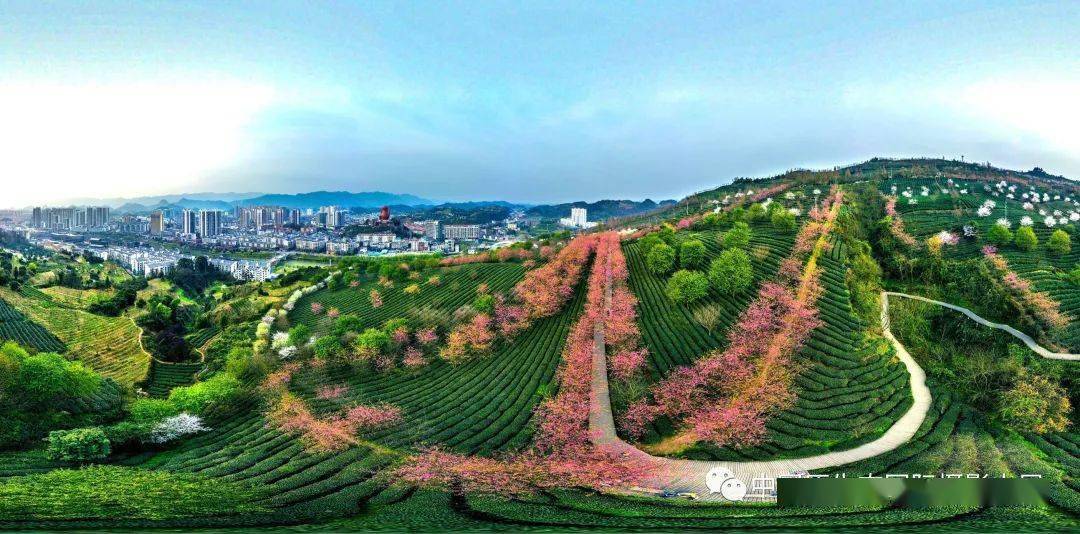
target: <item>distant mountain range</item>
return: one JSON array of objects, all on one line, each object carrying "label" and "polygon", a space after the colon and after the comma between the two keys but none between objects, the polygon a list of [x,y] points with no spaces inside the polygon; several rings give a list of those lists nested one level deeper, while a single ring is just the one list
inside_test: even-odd
[{"label": "distant mountain range", "polygon": [[646,199],[642,201],[622,200],[602,200],[591,203],[581,201],[561,204],[533,206],[526,211],[526,215],[543,218],[555,218],[568,217],[572,207],[586,208],[589,221],[601,221],[609,218],[633,215],[650,211],[658,208],[676,204],[675,200],[663,200],[658,203],[650,199]]}]

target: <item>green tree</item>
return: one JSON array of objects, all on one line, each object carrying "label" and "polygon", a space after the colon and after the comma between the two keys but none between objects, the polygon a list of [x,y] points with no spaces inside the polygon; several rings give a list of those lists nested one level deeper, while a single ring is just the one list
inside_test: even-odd
[{"label": "green tree", "polygon": [[707,294],[709,281],[706,276],[702,273],[696,271],[680,270],[672,275],[667,284],[666,289],[667,296],[675,302],[681,304],[690,304],[702,298]]},{"label": "green tree", "polygon": [[638,240],[639,246],[643,254],[648,254],[655,246],[663,243],[663,240],[655,233],[651,233]]},{"label": "green tree", "polygon": [[680,245],[679,254],[679,263],[681,268],[695,270],[700,269],[704,266],[706,259],[706,249],[704,244],[699,240],[694,239],[685,241]]},{"label": "green tree", "polygon": [[204,381],[197,382],[193,385],[174,388],[167,399],[180,411],[198,415],[203,415],[213,406],[222,406],[228,404],[240,394],[240,383],[238,379],[229,373],[219,373]]},{"label": "green tree", "polygon": [[342,345],[340,340],[337,336],[328,335],[317,338],[313,346],[313,352],[316,357],[323,360],[330,360],[342,355]]},{"label": "green tree", "polygon": [[723,251],[718,257],[711,262],[708,273],[708,279],[714,289],[724,295],[731,295],[745,290],[750,287],[753,279],[752,265],[748,254],[743,249],[729,249]]},{"label": "green tree", "polygon": [[357,337],[354,343],[357,355],[362,359],[368,359],[380,354],[389,347],[391,339],[390,335],[386,331],[381,329],[369,328]]},{"label": "green tree", "polygon": [[69,361],[56,353],[41,353],[24,358],[20,366],[17,384],[23,398],[39,405],[53,403],[62,399],[87,396],[96,391],[101,382],[100,377],[81,363]]},{"label": "green tree", "polygon": [[129,408],[130,417],[133,422],[140,424],[146,424],[155,423],[167,418],[178,414],[179,410],[173,403],[165,399],[145,398],[135,399],[130,405]]},{"label": "green tree", "polygon": [[[303,324],[298,324],[290,329],[288,333],[289,337],[289,344],[294,346],[301,347],[307,343],[311,336],[311,329],[307,326]],[[339,318],[338,322],[344,326],[347,326],[346,321],[349,316]],[[360,321],[358,317],[352,316],[358,321]]]},{"label": "green tree", "polygon": [[724,248],[741,248],[745,249],[749,244],[751,237],[751,231],[748,224],[744,222],[736,222],[730,230],[723,235],[722,244]]},{"label": "green tree", "polygon": [[1009,228],[1001,224],[995,224],[988,232],[987,237],[990,242],[998,246],[1003,246],[1011,243],[1013,239],[1013,235]]},{"label": "green tree", "polygon": [[771,222],[773,227],[783,232],[792,233],[796,230],[796,219],[794,214],[786,210],[779,209],[774,211],[771,216]]},{"label": "green tree", "polygon": [[1047,248],[1053,253],[1060,255],[1068,254],[1071,250],[1071,239],[1068,233],[1060,229],[1056,229],[1052,234],[1047,244]]},{"label": "green tree", "polygon": [[479,313],[493,313],[495,304],[494,296],[490,294],[479,294],[474,300],[472,305]]},{"label": "green tree", "polygon": [[14,342],[9,341],[0,346],[0,400],[4,397],[8,389],[13,387],[17,382],[20,367],[22,363],[29,355],[23,348]]},{"label": "green tree", "polygon": [[646,257],[646,264],[650,272],[657,275],[663,275],[669,273],[675,267],[676,254],[674,248],[666,244],[660,244],[653,247]]},{"label": "green tree", "polygon": [[752,222],[757,221],[764,220],[767,216],[766,208],[759,203],[755,203],[750,206],[747,212],[747,219]]},{"label": "green tree", "polygon": [[1025,226],[1021,226],[1017,231],[1015,235],[1015,243],[1017,247],[1024,251],[1032,251],[1038,244],[1038,239],[1031,227]]},{"label": "green tree", "polygon": [[110,442],[103,429],[96,427],[90,427],[71,430],[60,430],[50,432],[48,438],[47,455],[50,459],[81,464],[86,464],[106,458],[110,453]]}]

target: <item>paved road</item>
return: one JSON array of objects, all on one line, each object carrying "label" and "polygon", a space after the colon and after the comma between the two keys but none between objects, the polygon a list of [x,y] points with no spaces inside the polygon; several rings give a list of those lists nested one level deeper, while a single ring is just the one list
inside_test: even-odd
[{"label": "paved road", "polygon": [[930,391],[925,382],[925,373],[899,341],[893,336],[889,327],[888,300],[890,296],[917,299],[951,308],[964,313],[981,324],[1010,332],[1042,356],[1049,358],[1076,360],[1080,355],[1053,353],[1037,345],[1031,338],[1009,326],[986,321],[965,308],[916,296],[899,293],[883,292],[881,318],[884,335],[894,346],[898,357],[908,370],[912,397],[914,401],[908,411],[878,439],[852,449],[795,459],[753,462],[696,461],[652,456],[617,437],[611,409],[604,338],[602,324],[598,323],[594,336],[594,350],[590,414],[589,421],[594,443],[598,446],[648,462],[656,467],[657,477],[647,485],[649,489],[696,493],[702,500],[723,501],[719,494],[710,494],[705,482],[707,473],[718,466],[727,469],[749,486],[754,478],[774,478],[798,472],[835,467],[870,458],[893,450],[910,440],[924,421],[932,400]]}]

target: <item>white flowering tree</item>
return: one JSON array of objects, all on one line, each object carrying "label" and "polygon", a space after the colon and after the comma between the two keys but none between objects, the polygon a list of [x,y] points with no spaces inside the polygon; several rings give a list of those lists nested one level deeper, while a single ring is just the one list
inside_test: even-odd
[{"label": "white flowering tree", "polygon": [[185,412],[165,419],[156,424],[151,431],[149,440],[153,443],[160,444],[167,443],[186,436],[210,430],[210,428],[206,427],[200,417]]}]

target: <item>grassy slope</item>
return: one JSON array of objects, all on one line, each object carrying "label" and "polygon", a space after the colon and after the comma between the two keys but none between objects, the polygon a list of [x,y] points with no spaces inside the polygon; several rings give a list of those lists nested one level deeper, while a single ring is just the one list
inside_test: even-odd
[{"label": "grassy slope", "polygon": [[68,353],[74,358],[83,361],[102,375],[113,378],[122,383],[131,384],[145,378],[149,367],[150,355],[142,349],[140,342],[140,330],[128,316],[105,317],[74,309],[64,307],[50,300],[43,293],[30,291],[31,297],[5,288],[0,288],[0,297],[20,311],[47,328],[68,346]]}]

